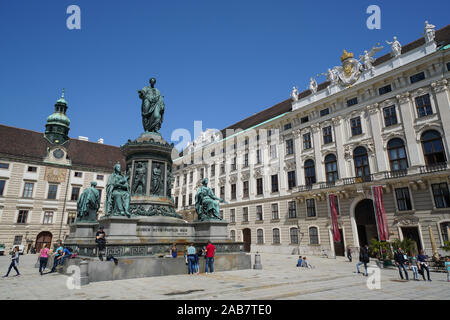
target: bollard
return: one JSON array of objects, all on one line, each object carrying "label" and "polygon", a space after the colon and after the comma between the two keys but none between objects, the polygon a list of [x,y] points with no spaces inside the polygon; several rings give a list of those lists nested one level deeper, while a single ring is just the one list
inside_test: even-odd
[{"label": "bollard", "polygon": [[88,261],[84,260],[80,262],[80,284],[81,286],[89,284],[88,269],[89,264]]},{"label": "bollard", "polygon": [[262,270],[260,269],[262,269],[261,258],[258,252],[255,255],[255,262],[253,268],[254,269]]}]

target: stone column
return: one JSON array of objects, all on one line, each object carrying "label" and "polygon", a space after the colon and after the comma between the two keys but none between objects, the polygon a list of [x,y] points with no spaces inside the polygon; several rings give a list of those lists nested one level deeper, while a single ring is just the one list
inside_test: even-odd
[{"label": "stone column", "polygon": [[322,145],[321,141],[322,137],[321,136],[321,132],[320,128],[318,124],[315,124],[311,126],[312,132],[312,137],[314,150],[315,164],[316,179],[316,183],[323,182],[325,181],[323,165],[322,164],[321,145]]},{"label": "stone column", "polygon": [[444,133],[443,143],[446,144],[447,154],[448,155],[450,151],[450,106],[449,104],[450,98],[449,94],[448,81],[444,79],[432,83],[431,85],[434,91],[437,110],[439,113]]},{"label": "stone column", "polygon": [[389,171],[390,169],[388,166],[389,162],[385,160],[385,154],[383,144],[381,137],[381,132],[380,114],[377,102],[376,103],[368,107],[369,119],[371,126],[372,130],[371,135],[373,137],[375,152],[376,166],[374,166],[374,172],[380,172]]},{"label": "stone column", "polygon": [[293,131],[294,141],[295,154],[296,168],[296,177],[297,181],[296,182],[298,186],[303,184],[304,179],[303,175],[302,166],[302,160],[301,155],[303,150],[302,131],[300,129]]},{"label": "stone column", "polygon": [[396,96],[401,113],[401,117],[403,122],[403,127],[405,134],[406,143],[404,144],[407,146],[408,154],[409,161],[412,167],[419,166],[423,164],[422,158],[423,160],[422,151],[420,146],[420,142],[417,141],[415,132],[414,127],[415,114],[414,109],[411,103],[410,93],[409,92]]},{"label": "stone column", "polygon": [[336,145],[337,155],[336,154],[337,159],[338,171],[339,177],[340,179],[348,177],[350,177],[349,173],[345,164],[345,161],[344,148],[343,144],[345,140],[343,129],[343,123],[342,118],[343,117],[339,116],[331,120],[333,121],[334,133],[334,137]]}]

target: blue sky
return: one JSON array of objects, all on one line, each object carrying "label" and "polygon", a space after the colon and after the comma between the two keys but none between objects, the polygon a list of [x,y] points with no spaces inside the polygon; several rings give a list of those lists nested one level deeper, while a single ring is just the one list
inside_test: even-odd
[{"label": "blue sky", "polygon": [[[428,20],[439,29],[449,24],[450,1],[368,1],[362,0],[354,1],[178,0],[167,1],[145,0],[112,1],[96,0],[25,0],[19,1],[1,0],[0,8],[0,123],[12,126],[43,132],[46,118],[53,112],[54,105],[64,86],[69,107],[67,114],[71,120],[70,137],[87,136],[91,142],[103,137],[106,144],[120,145],[139,136],[143,132],[140,114],[140,102],[137,91],[147,84],[150,77],[157,77],[157,86],[165,97],[166,109],[161,133],[168,142],[174,129],[184,128],[193,132],[195,119],[203,121],[203,128],[223,128],[288,98],[293,85],[298,85],[300,92],[307,88],[310,77],[339,64],[343,48],[358,55],[378,42],[390,41],[395,34],[403,45],[422,36],[424,21]],[[66,9],[71,3],[81,7],[81,30],[68,30],[66,26]],[[366,8],[373,3],[381,7],[381,30],[368,30]],[[385,48],[378,56],[390,51],[385,43]]]}]

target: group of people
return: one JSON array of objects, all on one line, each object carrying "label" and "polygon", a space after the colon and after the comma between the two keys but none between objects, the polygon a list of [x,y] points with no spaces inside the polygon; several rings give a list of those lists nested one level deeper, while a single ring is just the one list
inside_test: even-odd
[{"label": "group of people", "polygon": [[[409,280],[409,278],[406,266],[410,265],[413,275],[413,279],[417,281],[419,280],[419,274],[421,274],[424,281],[426,281],[425,276],[425,270],[426,272],[428,281],[432,281],[430,277],[430,273],[426,259],[429,258],[425,255],[423,250],[420,250],[419,256],[411,253],[409,257],[402,249],[403,248],[398,248],[394,255],[394,260],[397,267],[398,267],[400,276],[403,281],[404,278],[402,272],[403,269],[405,276],[406,280]],[[447,273],[447,278],[449,277]]]},{"label": "group of people", "polygon": [[[52,268],[50,272],[51,273],[55,272],[58,266],[63,264],[66,259],[70,259],[72,257],[72,253],[69,248],[63,247],[62,242],[57,242],[57,248],[54,252],[46,246],[48,245],[44,243],[38,255],[39,265],[39,271],[40,275],[42,275],[47,266],[48,260],[51,255],[54,259]],[[8,269],[7,273],[2,278],[7,278],[10,272],[13,268],[16,272],[16,277],[21,276],[18,268],[20,258],[19,251],[18,247],[14,247],[11,256],[11,262]]]},{"label": "group of people", "polygon": [[[214,245],[208,240],[206,247],[201,250],[197,250],[191,242],[190,246],[185,250],[184,256],[186,263],[188,266],[188,274],[199,274],[200,270],[199,265],[199,260],[201,256],[205,256],[205,273],[208,274],[208,272],[213,273],[214,271],[214,258],[216,249]],[[172,257],[174,258],[178,257],[173,252],[177,253],[176,245],[174,245],[171,250]]]},{"label": "group of people", "polygon": [[299,258],[297,262],[297,267],[306,267],[304,268],[312,269],[313,267],[309,262],[308,260],[307,262],[307,257],[303,256],[304,257],[300,256],[299,257]]}]

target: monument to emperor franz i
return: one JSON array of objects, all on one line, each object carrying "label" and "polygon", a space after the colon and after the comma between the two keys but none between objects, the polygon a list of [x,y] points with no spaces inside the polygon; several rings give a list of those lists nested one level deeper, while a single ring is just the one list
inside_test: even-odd
[{"label": "monument to emperor franz i", "polygon": [[[135,140],[130,140],[124,145],[120,147],[127,163],[124,173],[119,163],[115,165],[106,187],[105,215],[97,221],[94,217],[99,204],[90,205],[82,203],[77,206],[91,212],[84,213],[79,210],[76,222],[71,227],[70,235],[64,244],[77,252],[80,258],[92,260],[98,255],[95,234],[101,224],[104,228],[107,240],[105,256],[112,255],[119,258],[153,257],[168,253],[173,243],[177,243],[179,252],[183,251],[184,246],[192,242],[200,250],[209,239],[215,244],[217,257],[221,255],[233,255],[232,261],[239,257],[241,268],[250,266],[250,258],[239,251],[243,244],[231,241],[228,236],[227,222],[220,218],[218,201],[224,201],[216,197],[207,186],[207,178],[196,194],[196,207],[199,219],[190,224],[176,213],[171,193],[173,180],[172,169],[172,153],[175,145],[167,143],[159,133],[164,117],[165,104],[160,91],[155,87],[156,79],[150,78],[150,85],[137,92],[142,102],[141,109],[144,132]],[[236,265],[228,260],[227,269],[236,269]]]}]

